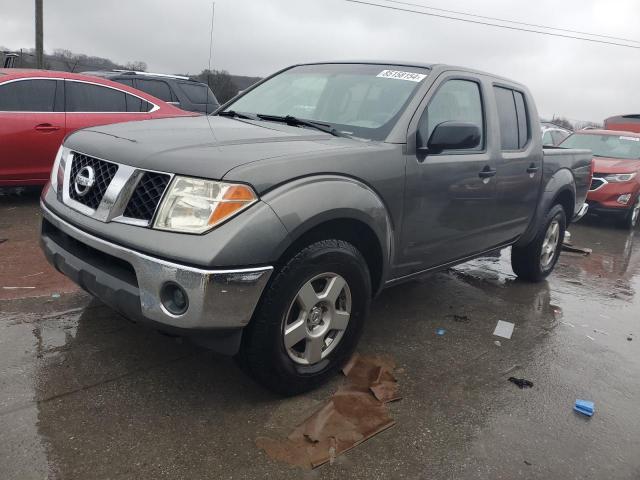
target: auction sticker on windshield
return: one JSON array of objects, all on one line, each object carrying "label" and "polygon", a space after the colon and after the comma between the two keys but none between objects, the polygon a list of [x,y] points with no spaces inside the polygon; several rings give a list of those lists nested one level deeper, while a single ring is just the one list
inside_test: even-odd
[{"label": "auction sticker on windshield", "polygon": [[385,70],[377,75],[377,77],[384,78],[403,80],[415,82],[417,83],[422,81],[427,75],[410,72],[399,71],[391,70]]}]

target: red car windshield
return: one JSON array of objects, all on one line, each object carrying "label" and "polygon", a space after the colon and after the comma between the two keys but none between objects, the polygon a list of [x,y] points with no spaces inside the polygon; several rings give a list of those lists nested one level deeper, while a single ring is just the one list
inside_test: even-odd
[{"label": "red car windshield", "polygon": [[593,155],[597,157],[603,157],[634,160],[640,159],[640,137],[617,135],[593,134],[583,134],[577,133],[570,136],[560,144],[561,147],[566,148],[588,149],[592,151]]}]

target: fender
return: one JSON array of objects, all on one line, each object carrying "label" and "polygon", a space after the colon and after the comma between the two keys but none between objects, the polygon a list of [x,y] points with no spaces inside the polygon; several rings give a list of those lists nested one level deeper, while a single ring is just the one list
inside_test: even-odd
[{"label": "fender", "polygon": [[290,236],[278,247],[278,256],[283,254],[290,245],[311,229],[327,221],[350,219],[364,223],[375,233],[381,248],[383,265],[382,280],[386,279],[394,250],[394,233],[393,223],[386,206],[378,194],[366,184],[350,177],[335,175],[318,175],[298,179],[276,188],[263,196],[262,200],[270,206],[282,222]]},{"label": "fender", "polygon": [[[555,172],[547,182],[540,196],[540,200],[535,213],[526,231],[518,240],[514,246],[522,246],[528,244],[534,238],[538,231],[540,225],[544,219],[545,215],[554,204],[559,196],[567,191],[571,196],[572,201],[571,205],[575,208],[576,188],[575,181],[573,175],[569,169],[564,168]],[[573,212],[567,219],[567,226],[572,220]]]}]

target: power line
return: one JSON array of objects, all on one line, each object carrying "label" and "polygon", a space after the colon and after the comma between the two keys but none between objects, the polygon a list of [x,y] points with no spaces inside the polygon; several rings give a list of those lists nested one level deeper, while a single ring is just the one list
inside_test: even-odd
[{"label": "power line", "polygon": [[443,9],[421,4],[407,2],[396,0],[383,0],[387,3],[390,3],[416,7],[448,13],[468,16],[470,17],[503,22],[537,28],[540,28],[564,32],[590,36],[640,44],[640,41],[631,39],[624,38],[581,31],[549,26],[506,19],[495,17],[486,16],[459,11]]},{"label": "power line", "polygon": [[528,29],[505,25],[498,24],[476,20],[467,19],[445,15],[391,6],[389,5],[383,5],[376,3],[372,3],[361,0],[343,0],[351,3],[372,6],[392,10],[405,12],[434,17],[441,18],[463,22],[517,31],[533,33],[550,36],[579,40],[595,43],[624,47],[634,49],[640,49],[640,46],[630,45],[626,44],[573,36],[557,33]]}]

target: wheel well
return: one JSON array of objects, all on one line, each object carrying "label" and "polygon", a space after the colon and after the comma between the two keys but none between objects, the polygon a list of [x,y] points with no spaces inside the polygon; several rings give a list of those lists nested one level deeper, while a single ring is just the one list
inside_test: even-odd
[{"label": "wheel well", "polygon": [[332,239],[344,240],[352,244],[360,251],[367,262],[371,278],[372,292],[378,292],[382,278],[383,262],[382,251],[379,240],[373,230],[363,222],[353,219],[337,219],[324,222],[307,231],[295,240],[287,249],[280,258],[278,263],[281,265],[306,246],[321,240]]},{"label": "wheel well", "polygon": [[552,205],[558,204],[562,206],[565,211],[567,219],[567,223],[569,223],[573,217],[574,213],[575,204],[573,194],[568,190],[564,190],[556,197]]}]

